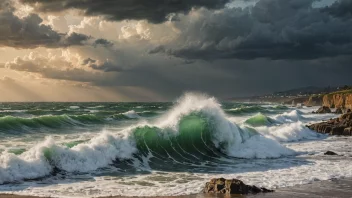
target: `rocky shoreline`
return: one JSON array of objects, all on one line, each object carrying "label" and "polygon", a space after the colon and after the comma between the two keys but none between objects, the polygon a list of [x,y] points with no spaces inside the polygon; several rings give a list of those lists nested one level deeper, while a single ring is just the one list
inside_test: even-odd
[{"label": "rocky shoreline", "polygon": [[343,114],[337,118],[328,120],[324,122],[307,125],[307,127],[319,133],[327,134],[332,135],[338,135],[351,136],[352,134],[352,112],[350,111],[347,113]]}]

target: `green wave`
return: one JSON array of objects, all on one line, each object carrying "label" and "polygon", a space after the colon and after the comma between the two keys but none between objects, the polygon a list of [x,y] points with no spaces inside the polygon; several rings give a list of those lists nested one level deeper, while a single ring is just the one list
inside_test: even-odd
[{"label": "green wave", "polygon": [[76,140],[78,141],[73,141],[65,143],[64,144],[66,147],[71,148],[78,145],[79,144],[87,142],[87,140]]},{"label": "green wave", "polygon": [[9,130],[22,130],[26,128],[39,128],[43,127],[54,128],[59,128],[65,126],[81,125],[85,124],[94,123],[99,123],[104,122],[104,119],[92,114],[86,114],[82,115],[48,115],[30,118],[16,117],[12,116],[8,116],[0,117],[0,130],[4,131]]},{"label": "green wave", "polygon": [[260,113],[259,113],[254,116],[246,120],[245,123],[255,127],[260,126],[269,126],[275,123],[275,120],[272,119]]},{"label": "green wave", "polygon": [[287,106],[283,105],[277,105],[271,108],[274,108],[272,109],[284,110],[289,109]]},{"label": "green wave", "polygon": [[16,155],[19,155],[26,151],[26,149],[20,148],[16,149],[11,149],[7,150],[8,153],[12,153]]},{"label": "green wave", "polygon": [[252,105],[248,106],[242,105],[236,108],[226,109],[225,108],[225,112],[229,114],[233,114],[235,115],[242,114],[259,113],[257,112],[264,113],[274,114],[283,110],[287,110],[288,108],[287,106],[281,105],[272,106],[268,107],[264,107],[257,105]]},{"label": "green wave", "polygon": [[225,113],[234,114],[242,114],[249,113],[261,112],[265,112],[269,111],[264,108],[260,106],[242,106],[237,108],[225,110],[227,112]]},{"label": "green wave", "polygon": [[161,114],[159,112],[151,111],[144,111],[142,112],[137,112],[138,114],[139,115],[143,117],[151,117],[156,116]]},{"label": "green wave", "polygon": [[74,126],[83,126],[87,124],[103,124],[113,120],[121,120],[138,119],[136,118],[130,117],[122,113],[110,115],[102,115],[98,113],[96,114],[84,114],[72,115],[68,114],[58,115],[45,115],[33,117],[25,118],[27,117],[19,117],[8,115],[0,117],[0,132],[9,131],[13,132],[14,131],[21,131],[30,129],[47,128],[58,129],[58,128]]},{"label": "green wave", "polygon": [[203,160],[221,156],[226,156],[221,150],[221,145],[218,149],[212,141],[212,137],[214,134],[213,127],[208,119],[198,114],[192,114],[182,118],[179,123],[178,128],[178,133],[170,129],[162,129],[155,127],[151,127],[147,126],[136,128],[133,133],[139,152],[146,156],[150,153],[155,156],[154,160],[159,158],[161,159],[170,158],[184,162],[194,163],[194,160],[202,159]]}]

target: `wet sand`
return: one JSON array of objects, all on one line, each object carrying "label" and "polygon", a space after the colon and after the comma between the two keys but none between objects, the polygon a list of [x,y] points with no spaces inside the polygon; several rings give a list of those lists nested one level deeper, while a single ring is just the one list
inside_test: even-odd
[{"label": "wet sand", "polygon": [[[168,197],[166,198],[212,198],[216,197],[220,198],[224,197],[229,198],[229,197],[256,198],[288,198],[286,197],[295,198],[333,198],[331,197],[340,198],[352,198],[352,178],[345,178],[343,179],[336,179],[327,181],[323,181],[319,182],[319,181],[309,184],[301,185],[288,188],[277,189],[276,192],[272,193],[252,195],[243,196],[235,195],[228,196],[224,195],[213,195],[199,194],[182,196]],[[36,197],[30,196],[8,195],[0,194],[0,198],[38,198]],[[115,197],[108,197],[111,198],[120,198],[124,196],[117,196]]]}]

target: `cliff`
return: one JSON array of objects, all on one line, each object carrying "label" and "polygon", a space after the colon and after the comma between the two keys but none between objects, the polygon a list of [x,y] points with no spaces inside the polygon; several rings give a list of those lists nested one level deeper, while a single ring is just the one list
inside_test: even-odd
[{"label": "cliff", "polygon": [[323,103],[323,95],[314,95],[310,96],[308,100],[304,102],[306,106],[321,106]]},{"label": "cliff", "polygon": [[345,90],[343,91],[330,93],[323,96],[322,101],[322,106],[326,106],[332,108],[341,108],[352,109],[352,90]]}]

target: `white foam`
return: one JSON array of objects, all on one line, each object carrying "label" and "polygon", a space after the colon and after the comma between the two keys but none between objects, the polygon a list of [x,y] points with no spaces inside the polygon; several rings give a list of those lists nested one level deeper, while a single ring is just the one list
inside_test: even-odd
[{"label": "white foam", "polygon": [[300,122],[288,123],[277,126],[276,126],[266,127],[268,126],[257,127],[256,130],[265,136],[276,140],[280,142],[290,142],[304,140],[315,140],[326,136],[324,136],[313,131],[306,127],[305,127],[303,123],[299,121]]},{"label": "white foam", "polygon": [[140,118],[140,117],[134,110],[130,110],[130,111],[123,113],[122,114],[129,118],[134,119]]},{"label": "white foam", "polygon": [[52,168],[48,162],[43,155],[43,148],[41,144],[34,147],[30,150],[26,152],[19,156],[13,155],[15,154],[5,152],[1,154],[0,159],[0,184],[7,182],[11,182],[18,181],[24,179],[31,179],[35,178],[42,177],[49,174],[52,170]]},{"label": "white foam", "polygon": [[[141,174],[121,177],[109,176],[91,177],[87,175],[85,182],[53,181],[51,185],[39,186],[35,186],[31,185],[31,188],[26,188],[18,187],[17,194],[45,196],[62,197],[78,197],[119,196],[171,196],[195,194],[201,192],[204,184],[212,178],[224,177],[225,178],[239,178],[247,184],[270,188],[280,188],[298,185],[302,185],[313,182],[335,178],[346,177],[352,177],[352,166],[351,159],[345,157],[337,156],[332,160],[326,160],[330,157],[322,157],[318,155],[314,155],[309,157],[272,159],[245,161],[239,163],[234,162],[233,166],[222,174],[211,172],[206,173],[176,172],[152,172],[149,174]],[[299,143],[291,143],[285,144],[290,148],[299,151],[307,151],[311,153],[327,151],[325,149],[335,148],[339,152],[350,150],[352,149],[351,143],[352,138],[338,138],[332,137],[324,140],[303,142]],[[10,192],[17,189],[12,186],[2,186],[3,192]]]},{"label": "white foam", "polygon": [[[116,159],[124,159],[131,158],[133,153],[137,151],[134,140],[127,135],[122,133],[116,134],[112,134],[104,131],[101,135],[95,137],[88,142],[80,144],[72,148],[68,148],[57,144],[50,138],[18,156],[10,153],[3,153],[0,157],[0,184],[6,182],[11,182],[26,179],[31,179],[46,176],[56,167],[62,170],[70,172],[86,172],[98,169],[99,168],[106,167]],[[49,160],[45,156],[45,152],[49,156]]]},{"label": "white foam", "polygon": [[274,116],[273,119],[282,123],[292,122],[296,122],[306,119],[301,115],[304,113],[299,110],[293,110],[289,112],[285,112],[281,114]]}]

